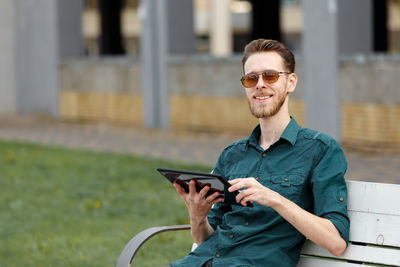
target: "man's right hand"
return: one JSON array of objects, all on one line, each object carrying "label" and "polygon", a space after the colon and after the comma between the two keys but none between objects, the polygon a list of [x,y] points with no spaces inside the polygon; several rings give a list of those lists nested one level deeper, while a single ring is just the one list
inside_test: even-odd
[{"label": "man's right hand", "polygon": [[211,209],[213,204],[218,203],[223,201],[218,191],[207,197],[206,196],[207,192],[210,190],[210,186],[206,186],[197,194],[196,187],[196,182],[193,178],[189,184],[189,193],[186,193],[184,189],[178,184],[174,183],[175,188],[181,197],[184,201],[188,209],[191,221],[196,222],[200,222],[204,220]]},{"label": "man's right hand", "polygon": [[196,187],[196,183],[194,179],[189,182],[189,193],[186,193],[184,189],[178,184],[174,183],[175,188],[181,197],[184,201],[188,209],[190,217],[191,230],[192,236],[194,240],[198,245],[207,240],[213,232],[213,230],[209,224],[207,219],[207,215],[215,203],[223,202],[223,199],[218,191],[207,197],[206,196],[207,192],[210,190],[210,186],[206,186],[197,194]]}]

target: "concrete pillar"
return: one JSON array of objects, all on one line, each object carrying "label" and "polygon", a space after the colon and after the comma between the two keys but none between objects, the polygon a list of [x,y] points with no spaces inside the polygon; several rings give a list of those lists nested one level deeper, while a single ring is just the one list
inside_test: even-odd
[{"label": "concrete pillar", "polygon": [[233,35],[231,21],[230,0],[209,0],[210,12],[211,16],[210,23],[210,53],[215,56],[220,57],[226,57],[232,54],[233,48]]},{"label": "concrete pillar", "polygon": [[84,8],[84,0],[58,0],[58,13],[57,11],[58,19],[58,29],[59,51],[59,55],[61,58],[65,58],[82,56],[84,53],[84,43],[82,31],[82,16]]},{"label": "concrete pillar", "polygon": [[338,10],[337,14],[338,28],[338,34],[339,52],[344,54],[353,53],[373,53],[373,19],[372,0],[338,0]]},{"label": "concrete pillar", "polygon": [[14,0],[2,0],[0,3],[0,37],[1,35],[0,44],[0,113],[16,113],[16,88],[15,65],[15,31],[16,27],[15,8]]},{"label": "concrete pillar", "polygon": [[337,26],[337,0],[302,0],[304,24],[303,30],[304,80],[306,115],[306,126],[326,133],[340,141],[340,101],[338,83],[338,49]]},{"label": "concrete pillar", "polygon": [[168,0],[168,30],[169,48],[169,52],[173,54],[182,53],[196,53],[196,38],[194,30],[194,11],[193,0]]},{"label": "concrete pillar", "polygon": [[167,9],[165,0],[141,0],[139,7],[139,16],[141,20],[140,46],[141,66],[141,85],[144,104],[144,120],[145,126],[153,128],[169,128],[169,107],[167,58],[168,46]]},{"label": "concrete pillar", "polygon": [[58,116],[59,72],[59,57],[70,57],[82,55],[84,49],[82,34],[81,19],[83,8],[83,0],[72,0],[68,1],[40,0],[31,1],[19,0],[1,0],[0,5],[0,33],[2,37],[0,43],[0,113],[42,113]]},{"label": "concrete pillar", "polygon": [[18,112],[30,112],[49,113],[55,117],[58,113],[58,93],[59,89],[58,74],[58,36],[57,1],[51,0],[37,0],[33,1],[15,0],[16,14],[16,40],[15,44],[17,99],[17,108]]}]

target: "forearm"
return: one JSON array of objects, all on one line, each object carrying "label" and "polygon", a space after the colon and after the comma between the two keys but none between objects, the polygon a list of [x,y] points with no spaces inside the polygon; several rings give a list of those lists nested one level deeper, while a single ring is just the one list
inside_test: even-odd
[{"label": "forearm", "polygon": [[232,192],[236,190],[240,190],[239,194],[236,197],[236,201],[246,206],[247,201],[254,201],[264,206],[273,208],[277,212],[307,238],[330,251],[333,255],[337,256],[343,253],[346,247],[346,242],[341,236],[339,232],[330,220],[317,216],[303,209],[293,202],[279,194],[279,193],[268,188],[259,183],[256,179],[250,177],[248,178],[239,178],[229,181],[231,185],[228,190]]},{"label": "forearm", "polygon": [[199,245],[205,241],[212,235],[214,231],[213,229],[206,218],[205,218],[201,220],[191,219],[191,234],[193,239],[195,243]]},{"label": "forearm", "polygon": [[318,245],[323,247],[330,251],[335,256],[342,254],[346,247],[346,243],[330,220],[319,217],[303,209],[291,201],[283,197],[278,194],[277,201],[273,208],[286,220],[290,223],[300,232],[306,237]]}]

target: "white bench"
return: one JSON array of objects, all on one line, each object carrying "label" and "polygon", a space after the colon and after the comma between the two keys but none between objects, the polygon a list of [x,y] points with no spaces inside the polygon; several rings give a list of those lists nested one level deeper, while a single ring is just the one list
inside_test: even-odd
[{"label": "white bench", "polygon": [[[351,224],[350,229],[350,243],[344,254],[338,257],[333,256],[326,250],[307,240],[302,251],[299,267],[345,267],[358,266],[361,264],[377,266],[400,266],[400,185],[392,184],[375,183],[354,181],[347,181],[348,191],[348,210]],[[179,230],[190,229],[190,225],[182,225],[178,226],[171,226],[155,227],[147,229],[139,233],[129,241],[120,255],[117,263],[117,267],[125,267],[130,266],[133,259],[139,248],[152,236],[162,232]]]}]

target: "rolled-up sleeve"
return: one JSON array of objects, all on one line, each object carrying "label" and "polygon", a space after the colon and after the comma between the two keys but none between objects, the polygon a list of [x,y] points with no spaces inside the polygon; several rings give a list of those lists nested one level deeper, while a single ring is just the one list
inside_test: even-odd
[{"label": "rolled-up sleeve", "polygon": [[312,181],[314,200],[314,214],[321,217],[329,219],[337,229],[344,240],[348,243],[349,239],[349,232],[350,222],[347,210],[347,187],[344,177],[347,167],[347,162],[343,152],[339,145],[335,140],[332,139],[325,143],[324,142],[325,148],[322,152],[314,169],[312,176]]}]

